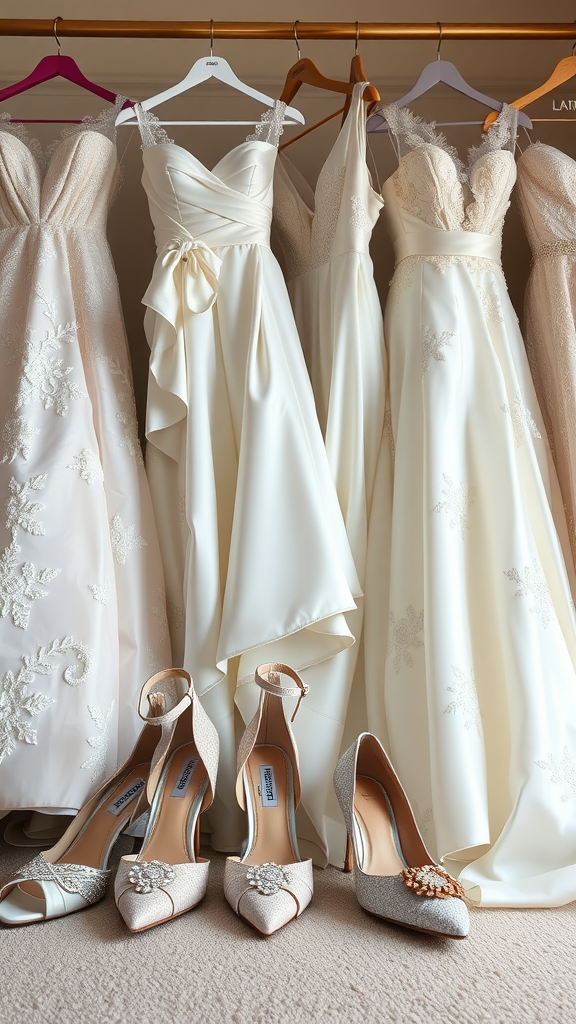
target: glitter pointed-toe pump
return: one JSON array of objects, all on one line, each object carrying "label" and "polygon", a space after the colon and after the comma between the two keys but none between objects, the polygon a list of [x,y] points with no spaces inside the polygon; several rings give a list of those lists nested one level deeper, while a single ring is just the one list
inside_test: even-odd
[{"label": "glitter pointed-toe pump", "polygon": [[284,698],[299,698],[292,720],[308,688],[290,667],[280,664],[266,664],[255,671],[255,680],[262,690],[257,712],[245,730],[238,752],[237,800],[248,817],[248,836],[242,857],[227,857],[224,878],[225,896],[233,910],[262,935],[270,935],[301,914],[311,901],[313,890],[312,860],[300,860],[295,830],[295,811],[300,801],[301,786],[296,743],[285,711]]},{"label": "glitter pointed-toe pump", "polygon": [[165,673],[158,673],[145,684],[139,701],[147,701],[148,709],[144,727],[129,758],[113,777],[107,780],[77,814],[57,844],[34,858],[0,889],[0,921],[10,926],[35,923],[66,915],[90,906],[105,896],[111,873],[107,866],[110,853],[119,835],[145,811],[143,801],[151,764],[162,735],[179,710],[166,711],[167,697],[160,687]]},{"label": "glitter pointed-toe pump", "polygon": [[461,885],[432,860],[422,840],[406,795],[379,740],[371,734],[363,733],[341,758],[334,772],[334,787],[346,823],[347,843],[344,871],[353,871],[357,898],[361,906],[371,914],[408,928],[442,937],[466,938],[469,928],[469,917]]},{"label": "glitter pointed-toe pump", "polygon": [[118,909],[130,931],[140,932],[166,922],[194,908],[204,898],[208,879],[209,861],[199,856],[200,813],[211,805],[215,790],[219,751],[218,734],[199,701],[188,673],[181,669],[170,669],[164,675],[183,681],[187,693],[176,709],[170,730],[166,730],[151,767],[147,787],[147,798],[150,805],[149,820],[140,853],[121,858],[115,880],[115,896]]}]

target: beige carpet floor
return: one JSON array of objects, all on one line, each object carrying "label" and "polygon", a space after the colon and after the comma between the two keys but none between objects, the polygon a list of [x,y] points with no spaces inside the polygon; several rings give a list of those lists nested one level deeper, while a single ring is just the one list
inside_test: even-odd
[{"label": "beige carpet floor", "polygon": [[[207,898],[195,911],[155,930],[132,936],[125,929],[110,892],[105,900],[87,911],[40,925],[15,929],[0,928],[0,1021],[4,1024],[313,1024],[546,1024],[576,1023],[576,906],[547,911],[473,911],[470,939],[463,941],[443,941],[390,926],[365,914],[356,903],[351,878],[332,868],[315,871],[316,897],[301,919],[269,939],[260,938],[232,913],[222,895],[223,856],[214,856]],[[0,844],[0,874],[4,877],[31,854]]]}]

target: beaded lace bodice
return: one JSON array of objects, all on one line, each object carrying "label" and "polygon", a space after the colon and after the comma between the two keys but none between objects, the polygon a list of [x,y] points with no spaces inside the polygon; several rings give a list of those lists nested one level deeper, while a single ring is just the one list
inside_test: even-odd
[{"label": "beaded lace bodice", "polygon": [[392,104],[383,109],[399,159],[399,166],[390,179],[398,206],[436,229],[466,231],[494,234],[501,231],[511,192],[517,177],[514,156],[517,116],[515,109],[505,104],[497,119],[488,130],[481,144],[469,150],[466,167],[453,147],[449,146],[444,135],[436,130],[435,124],[423,121],[408,110]]},{"label": "beaded lace bodice", "polygon": [[544,244],[560,240],[576,241],[576,162],[568,155],[551,146],[536,142],[528,147],[518,161],[518,184],[517,191],[527,235],[533,250],[538,250]]},{"label": "beaded lace bodice", "polygon": [[104,230],[109,209],[116,194],[119,178],[119,170],[115,145],[115,120],[126,99],[118,95],[115,103],[95,117],[87,117],[78,124],[67,125],[44,153],[38,140],[29,137],[25,125],[12,122],[9,114],[0,114],[0,229],[10,228],[39,223],[70,230],[83,225]]}]

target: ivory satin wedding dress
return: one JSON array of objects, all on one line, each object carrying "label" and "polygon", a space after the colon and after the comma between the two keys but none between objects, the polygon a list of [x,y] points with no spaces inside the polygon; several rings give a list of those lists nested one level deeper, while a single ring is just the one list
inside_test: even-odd
[{"label": "ivory satin wedding dress", "polygon": [[[376,470],[382,445],[390,466],[389,446],[385,428],[387,370],[381,309],[368,248],[372,231],[383,205],[382,197],[372,189],[366,162],[366,111],[362,96],[367,83],[356,84],[350,109],[336,141],[318,177],[315,193],[282,151],[276,165],[274,185],[274,234],[283,258],[288,289],[313,388],[319,420],[361,588],[365,589],[368,527],[371,517],[381,525],[389,514],[390,489],[380,489],[376,501],[372,500]],[[341,863],[345,840],[344,829],[332,804],[332,774],[339,756],[344,728],[354,737],[367,726],[361,711],[365,706],[362,648],[363,598],[358,599],[357,608],[347,615],[348,626],[358,642],[335,658],[305,671],[302,676],[312,690],[294,726],[299,745],[301,761],[309,786],[314,782],[314,832],[304,833],[316,863]],[[314,745],[306,742],[308,719],[314,706],[321,714],[316,726]],[[383,616],[386,600],[382,600],[375,614]],[[365,685],[379,687],[382,681],[370,678]]]},{"label": "ivory satin wedding dress", "polygon": [[533,266],[525,294],[525,326],[526,348],[558,475],[564,503],[573,558],[576,562],[576,163],[574,159],[551,146],[537,142],[528,147],[518,160],[517,194],[522,217],[533,254]]},{"label": "ivory satin wedding dress", "polygon": [[[252,677],[262,662],[285,662],[299,671],[333,656],[354,642],[343,613],[350,611],[360,590],[317,419],[312,392],[281,271],[269,247],[273,174],[285,106],[278,101],[248,138],[209,170],[190,152],[171,142],[152,116],[137,108],[143,140],[144,184],[154,225],[158,256],[146,296],[146,328],[151,350],[147,419],[147,463],[166,574],[169,605],[178,612],[172,631],[176,661],[192,673],[199,697],[220,734],[220,765],[216,800],[208,816],[215,848],[237,850],[244,836],[244,824],[235,799],[237,733],[234,720],[235,697],[245,721],[252,719],[260,695]],[[305,741],[313,751],[322,712],[317,710],[309,716]],[[303,778],[303,805],[308,800]]]},{"label": "ivory satin wedding dress", "polygon": [[[500,263],[501,228],[516,175],[514,156],[516,113],[506,105],[465,168],[439,132],[393,104],[384,109],[400,164],[384,186],[385,218],[394,244],[396,268],[384,317],[389,354],[391,422],[395,446],[393,506],[390,542],[388,647],[385,664],[367,667],[383,680],[377,732],[388,741],[392,759],[416,811],[424,835],[440,857],[464,862],[459,880],[481,906],[537,907],[560,905],[576,899],[576,624],[570,586],[573,574],[559,490],[519,328],[506,289]],[[384,623],[370,621],[367,604],[365,629],[383,631]]]},{"label": "ivory satin wedding dress", "polygon": [[29,808],[47,811],[77,810],[100,781],[126,757],[142,727],[136,711],[142,681],[170,657],[160,552],[138,436],[130,364],[115,274],[105,233],[108,211],[116,191],[119,174],[113,124],[123,101],[121,96],[105,113],[65,131],[45,162],[38,144],[6,115],[0,115],[0,260],[3,284],[0,295],[2,407],[0,433],[0,809]]}]

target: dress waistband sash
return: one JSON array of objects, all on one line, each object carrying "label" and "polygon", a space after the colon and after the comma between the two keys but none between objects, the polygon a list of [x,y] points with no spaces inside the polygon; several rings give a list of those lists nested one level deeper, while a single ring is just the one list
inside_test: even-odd
[{"label": "dress waistband sash", "polygon": [[396,266],[409,256],[435,256],[439,255],[458,256],[467,256],[490,259],[500,264],[501,258],[501,236],[467,231],[447,230],[428,228],[429,229],[402,233],[393,240]]}]

